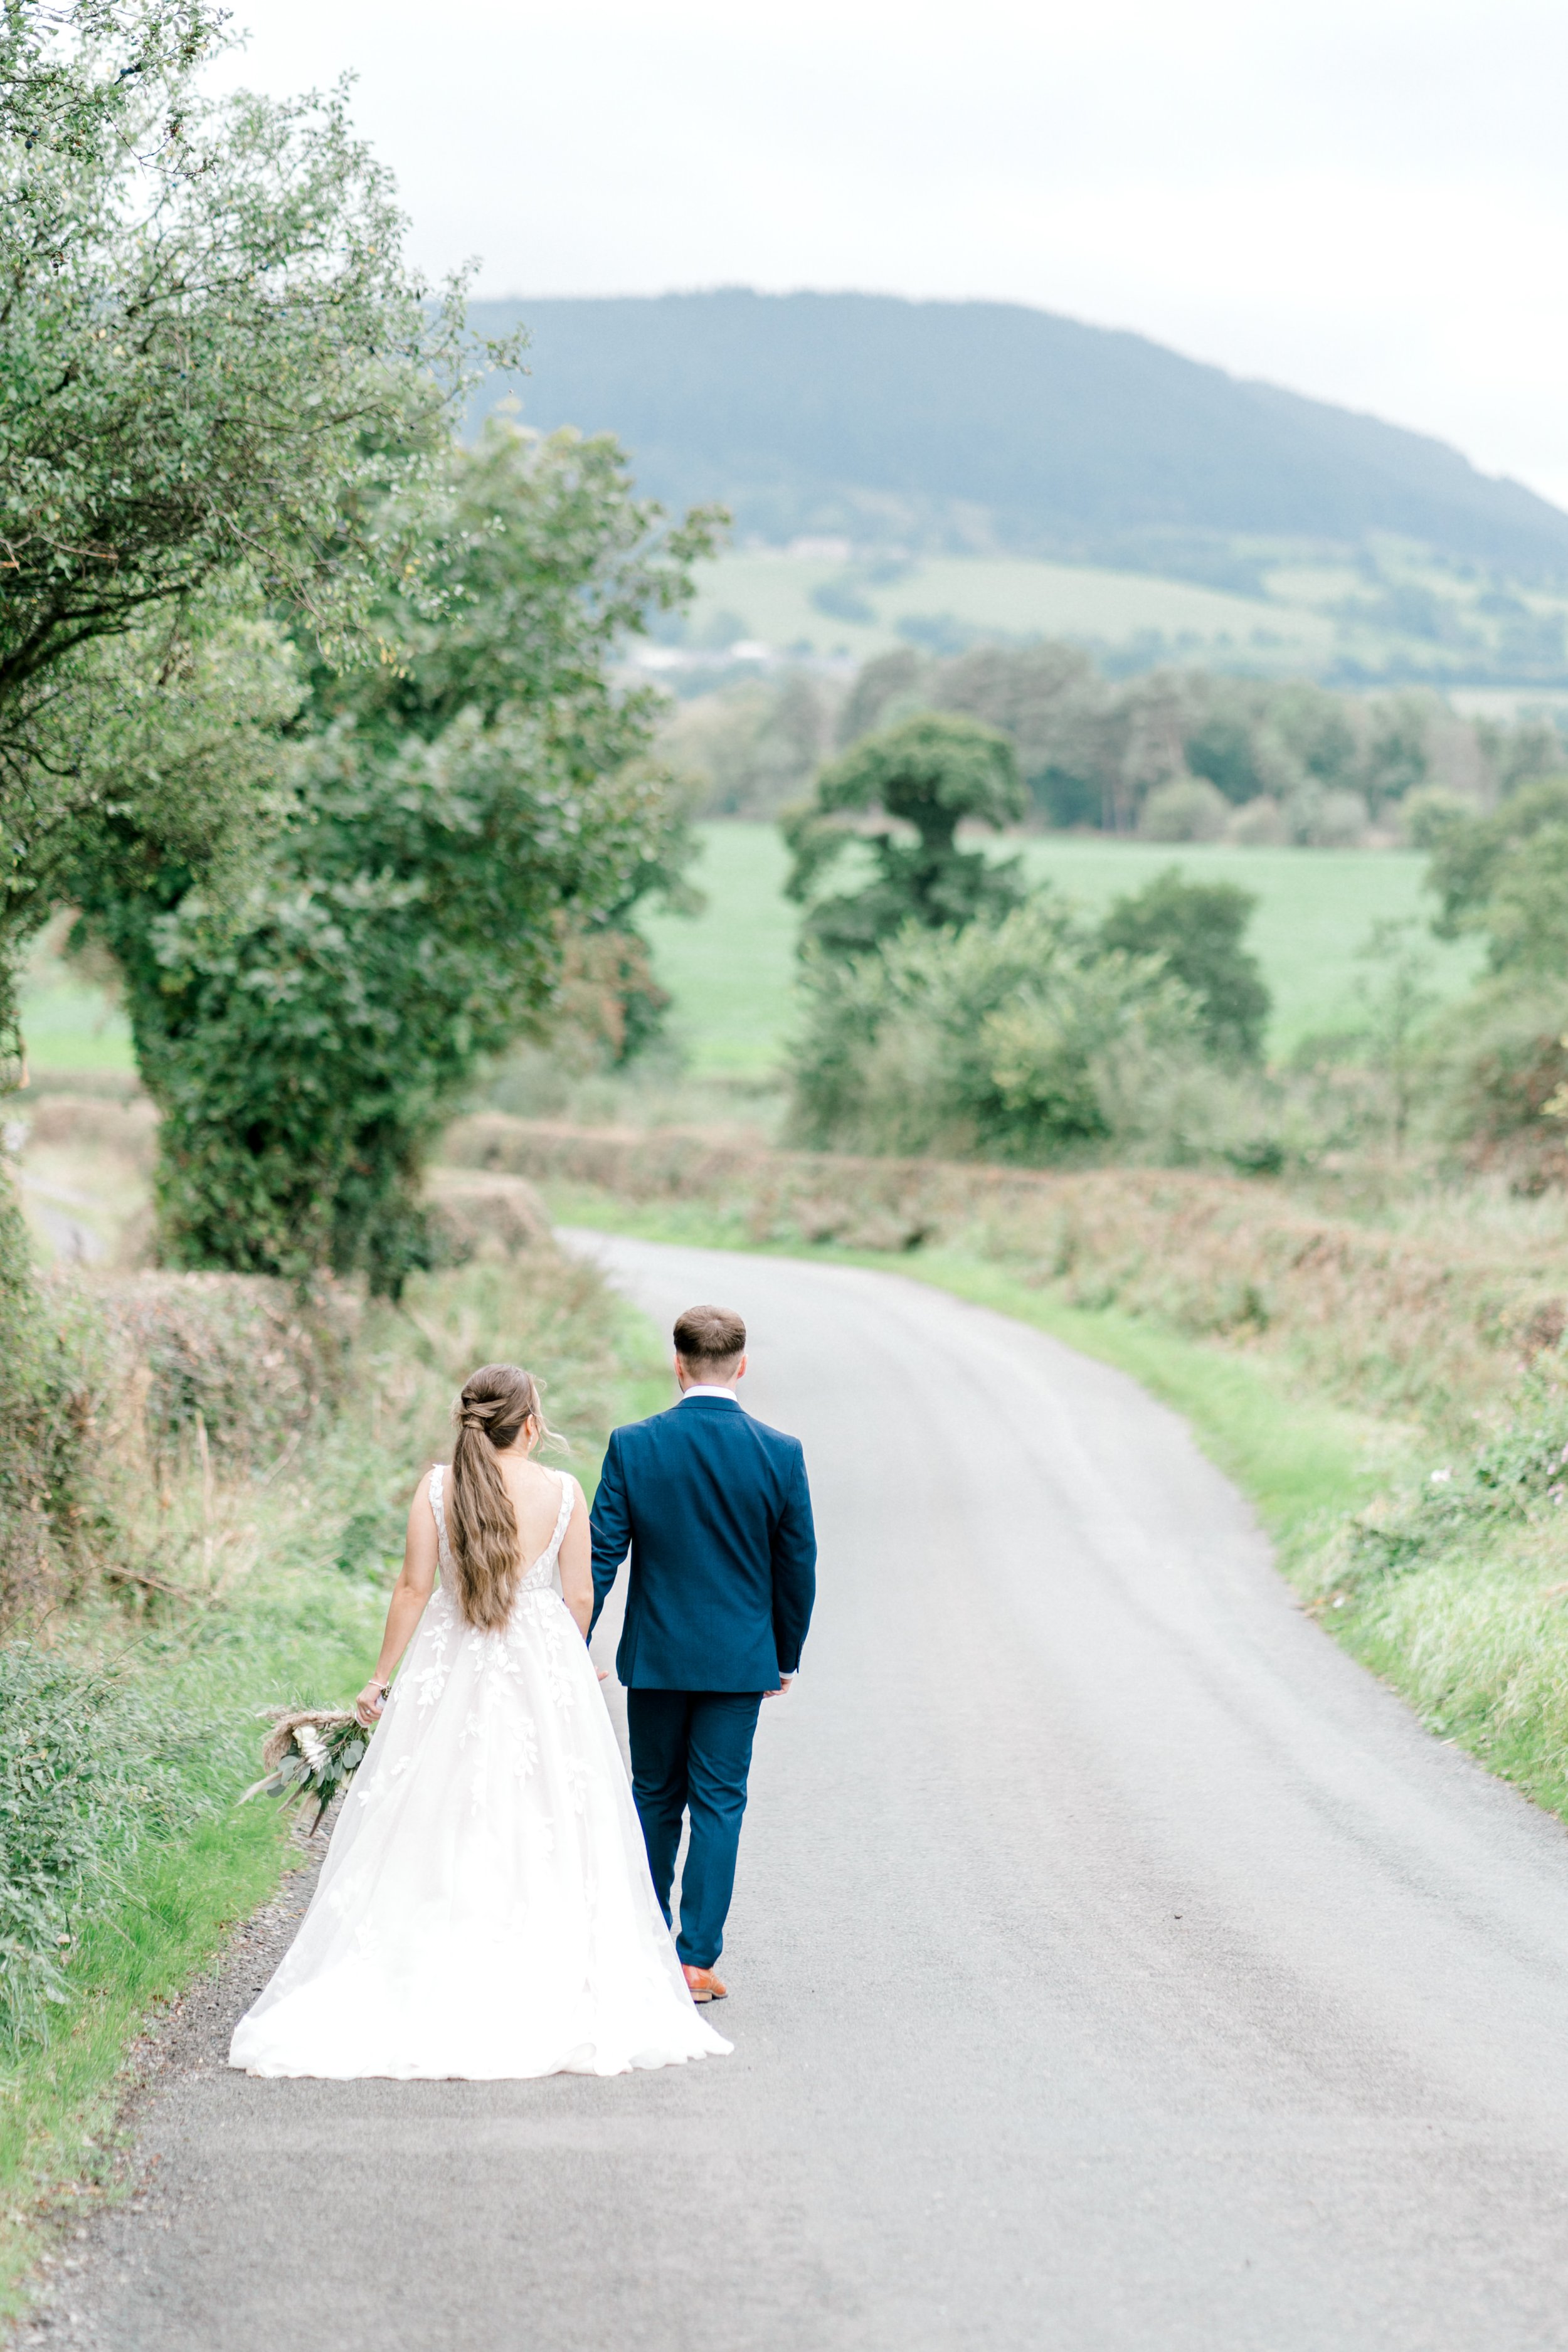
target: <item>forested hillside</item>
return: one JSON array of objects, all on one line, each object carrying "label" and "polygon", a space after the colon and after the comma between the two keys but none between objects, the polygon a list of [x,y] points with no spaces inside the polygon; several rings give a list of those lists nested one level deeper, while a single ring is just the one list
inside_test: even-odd
[{"label": "forested hillside", "polygon": [[525,300],[474,304],[471,324],[490,335],[524,322],[532,340],[526,378],[491,375],[476,396],[476,415],[514,392],[530,424],[613,429],[632,450],[639,488],[676,507],[722,498],[741,530],[774,541],[830,530],[873,541],[1061,554],[1243,583],[1234,539],[1250,536],[1355,546],[1377,533],[1401,534],[1450,557],[1544,579],[1568,575],[1568,517],[1517,483],[1483,477],[1458,451],[1426,436],[1195,362],[1131,332],[1108,331],[1017,305],[731,289],[651,298]]}]

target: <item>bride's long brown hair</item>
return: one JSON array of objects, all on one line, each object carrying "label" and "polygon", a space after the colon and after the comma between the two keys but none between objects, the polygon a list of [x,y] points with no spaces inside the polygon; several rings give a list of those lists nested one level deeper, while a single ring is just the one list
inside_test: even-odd
[{"label": "bride's long brown hair", "polygon": [[522,1563],[521,1536],[511,1498],[496,1461],[496,1451],[510,1445],[526,1424],[533,1424],[533,1443],[561,1444],[544,1422],[538,1384],[528,1371],[512,1364],[490,1364],[475,1370],[466,1383],[452,1413],[456,1428],[447,1520],[449,1546],[457,1571],[457,1598],[461,1614],[470,1625],[482,1630],[500,1630],[509,1619]]}]

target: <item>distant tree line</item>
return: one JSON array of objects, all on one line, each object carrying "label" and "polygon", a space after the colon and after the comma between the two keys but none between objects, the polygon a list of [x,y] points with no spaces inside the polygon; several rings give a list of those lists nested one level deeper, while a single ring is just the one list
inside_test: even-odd
[{"label": "distant tree line", "polygon": [[1104,677],[1079,647],[1044,642],[1031,646],[978,646],[948,660],[901,648],[868,661],[847,687],[805,669],[727,688],[669,712],[662,739],[668,756],[696,779],[708,814],[771,816],[801,793],[825,761],[884,727],[923,711],[961,713],[1001,732],[1013,747],[1031,822],[1174,842],[1221,840],[1257,845],[1347,845],[1404,829],[1433,792],[1480,807],[1565,764],[1563,740],[1551,724],[1468,719],[1425,688],[1376,698],[1339,693],[1305,681],[1274,682],[1172,668],[1120,683]]},{"label": "distant tree line", "polygon": [[1232,879],[1195,879],[1173,865],[1094,919],[1049,886],[1029,887],[1022,865],[960,836],[1016,823],[1026,795],[1013,740],[968,713],[923,710],[857,739],[780,819],[792,862],[785,889],[802,907],[803,1018],[791,1046],[792,1121],[796,1139],[824,1148],[1055,1160],[1109,1158],[1226,1165],[1251,1174],[1321,1166],[1336,1151],[1423,1155],[1500,1171],[1517,1190],[1568,1183],[1568,773],[1517,784],[1489,810],[1420,785],[1411,831],[1427,853],[1432,931],[1485,940],[1485,971],[1468,996],[1445,1008],[1429,983],[1431,955],[1415,919],[1378,922],[1363,945],[1359,1005],[1336,1034],[1307,1038],[1285,1066],[1264,1066],[1270,996],[1244,938],[1257,900]]}]

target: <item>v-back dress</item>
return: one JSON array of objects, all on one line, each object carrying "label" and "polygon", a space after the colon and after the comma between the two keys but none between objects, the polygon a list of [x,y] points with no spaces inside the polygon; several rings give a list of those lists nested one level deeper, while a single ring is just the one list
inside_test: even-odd
[{"label": "v-back dress", "polygon": [[607,2075],[730,2051],[693,2004],[654,1894],[630,1788],[588,1650],[563,1600],[557,1557],[575,1498],[566,1477],[552,1542],[521,1579],[508,1624],[494,1633],[471,1628],[458,1613],[438,1466],[429,1479],[441,1574],[343,1805],[314,1896],[291,1949],[233,2035],[229,2063],[260,2075],[521,2078],[567,2071]]}]

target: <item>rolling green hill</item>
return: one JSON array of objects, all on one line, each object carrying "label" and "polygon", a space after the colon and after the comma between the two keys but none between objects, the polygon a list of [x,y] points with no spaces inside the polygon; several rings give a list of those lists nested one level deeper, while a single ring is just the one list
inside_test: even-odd
[{"label": "rolling green hill", "polygon": [[1335,619],[1300,600],[1250,598],[1183,580],[1017,558],[923,557],[891,565],[847,562],[808,551],[736,551],[700,566],[687,640],[699,646],[752,639],[783,650],[867,657],[907,641],[937,652],[956,652],[973,639],[1041,636],[1083,642],[1112,656],[1121,650],[1267,670],[1284,668],[1317,675],[1334,668],[1339,641]]},{"label": "rolling green hill", "polygon": [[491,377],[478,394],[477,414],[512,391],[531,424],[615,430],[633,453],[641,486],[677,507],[715,498],[731,505],[739,531],[779,544],[803,533],[844,532],[858,542],[1054,556],[1257,588],[1260,551],[1237,547],[1238,538],[1357,549],[1389,535],[1520,577],[1568,579],[1568,516],[1516,483],[1484,477],[1458,452],[1433,438],[1190,361],[1131,332],[1108,331],[1014,304],[917,301],[859,294],[764,295],[733,289],[660,297],[475,303],[473,324],[489,334],[525,322],[532,341],[526,378]]}]

